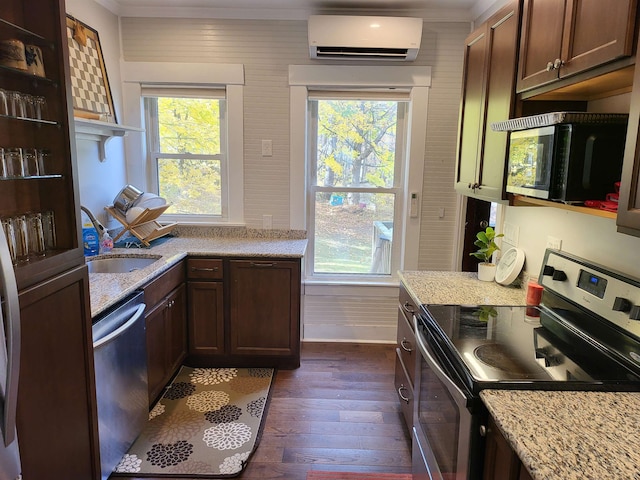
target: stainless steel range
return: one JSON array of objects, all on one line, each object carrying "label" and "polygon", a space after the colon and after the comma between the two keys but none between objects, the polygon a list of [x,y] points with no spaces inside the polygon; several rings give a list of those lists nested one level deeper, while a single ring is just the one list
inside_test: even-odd
[{"label": "stainless steel range", "polygon": [[482,432],[488,414],[479,397],[480,389],[510,389],[640,391],[640,281],[564,252],[547,249],[538,282],[545,288],[539,307],[475,305],[423,305],[420,314],[414,317],[416,339],[422,356],[415,386],[417,398],[414,414],[414,479],[481,479],[484,448]]}]

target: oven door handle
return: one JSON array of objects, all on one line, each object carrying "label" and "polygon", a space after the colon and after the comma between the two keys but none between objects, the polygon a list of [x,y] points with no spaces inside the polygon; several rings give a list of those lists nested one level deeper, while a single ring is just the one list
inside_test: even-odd
[{"label": "oven door handle", "polygon": [[417,318],[414,314],[413,319],[416,339],[420,352],[425,360],[439,379],[446,387],[449,391],[454,399],[459,408],[467,408],[467,396],[453,381],[444,371],[431,353],[429,348],[424,340],[420,331],[420,326]]}]

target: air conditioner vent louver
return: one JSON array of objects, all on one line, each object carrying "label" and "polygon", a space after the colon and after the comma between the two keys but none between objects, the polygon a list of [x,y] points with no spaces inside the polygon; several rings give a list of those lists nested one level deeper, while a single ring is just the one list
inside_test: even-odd
[{"label": "air conditioner vent louver", "polygon": [[308,29],[309,49],[311,58],[326,59],[410,61],[415,60],[420,46],[423,20],[419,18],[325,15],[311,15],[308,20]]}]

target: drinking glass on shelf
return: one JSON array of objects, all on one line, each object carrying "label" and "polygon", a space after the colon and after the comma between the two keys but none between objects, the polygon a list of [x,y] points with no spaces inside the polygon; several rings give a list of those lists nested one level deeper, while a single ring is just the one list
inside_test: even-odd
[{"label": "drinking glass on shelf", "polygon": [[53,211],[46,211],[42,213],[42,223],[44,242],[45,250],[47,251],[55,249],[56,245],[56,235],[55,226],[54,215]]},{"label": "drinking glass on shelf", "polygon": [[0,179],[4,179],[8,178],[6,164],[4,152],[4,148],[0,146]]},{"label": "drinking glass on shelf", "polygon": [[37,149],[37,158],[39,173],[41,175],[50,175],[54,173],[51,164],[51,159],[52,159],[50,150],[44,149]]},{"label": "drinking glass on shelf", "polygon": [[6,238],[9,250],[10,255],[13,263],[17,263],[16,243],[16,239],[14,227],[12,219],[7,217],[0,219],[2,226],[3,231]]},{"label": "drinking glass on shelf", "polygon": [[41,256],[45,254],[45,244],[42,220],[42,217],[40,213],[30,213],[24,216],[27,224],[27,252],[29,256]]},{"label": "drinking glass on shelf", "polygon": [[46,98],[42,96],[34,96],[32,98],[33,102],[34,114],[33,118],[35,119],[42,120],[47,118],[47,107]]},{"label": "drinking glass on shelf", "polygon": [[26,118],[27,116],[25,100],[25,96],[19,92],[11,91],[9,93],[9,97],[10,111],[12,116],[20,118]]},{"label": "drinking glass on shelf", "polygon": [[22,155],[23,165],[23,173],[25,177],[39,176],[40,172],[38,158],[38,151],[34,148],[25,148]]},{"label": "drinking glass on shelf", "polygon": [[19,178],[24,176],[23,159],[22,148],[4,148],[4,156],[6,172],[6,178]]},{"label": "drinking glass on shelf", "polygon": [[0,115],[4,115],[6,116],[10,114],[9,108],[8,97],[8,93],[5,89],[0,89]]},{"label": "drinking glass on shelf", "polygon": [[25,215],[21,215],[12,218],[13,222],[16,241],[16,258],[18,262],[23,261],[27,261],[29,258],[29,242],[28,235],[29,233],[27,220]]}]

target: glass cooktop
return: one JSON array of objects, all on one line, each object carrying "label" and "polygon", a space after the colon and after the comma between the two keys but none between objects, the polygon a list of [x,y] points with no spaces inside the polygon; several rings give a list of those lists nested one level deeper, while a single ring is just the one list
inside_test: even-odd
[{"label": "glass cooktop", "polygon": [[542,307],[495,306],[427,305],[422,307],[427,315],[421,315],[423,328],[430,332],[429,341],[438,344],[437,351],[444,355],[473,390],[491,387],[504,388],[506,383],[511,388],[589,389],[610,384],[629,383],[623,390],[640,390],[640,377],[586,340],[568,331],[553,319],[554,314]]}]

